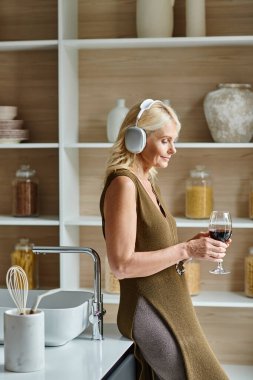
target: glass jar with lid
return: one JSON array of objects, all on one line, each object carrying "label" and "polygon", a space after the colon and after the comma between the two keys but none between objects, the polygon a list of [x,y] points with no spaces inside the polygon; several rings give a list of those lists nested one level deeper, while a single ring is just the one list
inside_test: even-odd
[{"label": "glass jar with lid", "polygon": [[245,272],[244,287],[245,295],[249,297],[253,297],[253,247],[250,247],[249,249],[249,253],[245,258]]},{"label": "glass jar with lid", "polygon": [[105,257],[105,291],[109,293],[113,293],[116,294],[120,293],[120,286],[119,281],[114,275],[111,271],[108,261],[107,257]]},{"label": "glass jar with lid", "polygon": [[250,181],[249,196],[249,218],[252,219],[253,219],[253,180]]},{"label": "glass jar with lid", "polygon": [[191,296],[196,295],[200,293],[200,265],[199,261],[191,259],[184,264],[185,270],[186,281],[188,288],[189,292]]},{"label": "glass jar with lid", "polygon": [[16,172],[16,176],[13,182],[13,203],[12,212],[13,216],[18,216],[22,217],[31,216],[38,216],[38,180],[36,177],[36,171],[29,166],[31,165],[22,165]]},{"label": "glass jar with lid", "polygon": [[210,175],[204,166],[199,165],[194,168],[190,173],[190,177],[186,183],[185,208],[185,214],[187,218],[198,219],[208,219],[213,209],[213,195],[212,180]]},{"label": "glass jar with lid", "polygon": [[38,265],[37,256],[32,250],[34,244],[27,238],[21,238],[16,245],[14,250],[11,254],[11,265],[17,265],[23,268],[26,273],[28,280],[29,289],[34,289],[38,287]]}]

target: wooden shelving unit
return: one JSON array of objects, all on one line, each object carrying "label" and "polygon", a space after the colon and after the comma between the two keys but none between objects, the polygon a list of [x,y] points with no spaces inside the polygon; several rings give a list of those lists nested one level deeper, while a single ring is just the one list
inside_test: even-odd
[{"label": "wooden shelving unit", "polygon": [[[9,265],[9,254],[19,237],[27,236],[38,245],[59,245],[91,246],[101,254],[102,266],[104,262],[105,250],[99,213],[99,199],[103,183],[105,164],[111,144],[106,140],[106,116],[117,98],[125,98],[128,107],[144,98],[170,99],[182,122],[182,130],[177,145],[177,154],[167,169],[159,173],[159,182],[165,201],[177,221],[180,240],[188,239],[198,231],[207,227],[207,221],[195,221],[184,218],[184,203],[185,181],[194,165],[204,164],[212,174],[215,194],[215,207],[230,209],[233,219],[233,242],[225,261],[232,274],[222,279],[209,275],[207,262],[202,265],[201,294],[193,299],[202,324],[221,361],[234,364],[253,365],[252,301],[243,296],[243,260],[252,242],[253,221],[248,218],[248,181],[252,176],[253,142],[245,144],[218,144],[213,142],[204,117],[203,108],[203,97],[220,82],[252,83],[253,73],[253,3],[245,0],[225,1],[206,0],[207,37],[185,38],[185,1],[175,1],[175,28],[173,38],[136,38],[135,19],[135,1],[112,1],[108,2],[79,0],[36,0],[36,8],[33,0],[2,0],[0,47],[1,66],[0,73],[0,105],[18,105],[19,117],[23,119],[31,134],[29,143],[0,145],[1,176],[0,223],[0,285],[4,286],[4,276]],[[90,287],[92,282],[92,263],[87,259],[62,255],[59,263],[58,257],[42,257],[40,271],[42,286]],[[37,171],[40,181],[40,218],[17,219],[11,216],[11,183],[17,169],[24,162],[30,163]],[[109,317],[115,321],[118,297],[105,294]],[[230,333],[238,343],[236,351],[231,344],[224,345],[216,343],[228,339]],[[237,332],[232,326],[237,325],[238,315],[242,318],[245,327]],[[210,321],[209,315],[223,328],[217,330]]]}]

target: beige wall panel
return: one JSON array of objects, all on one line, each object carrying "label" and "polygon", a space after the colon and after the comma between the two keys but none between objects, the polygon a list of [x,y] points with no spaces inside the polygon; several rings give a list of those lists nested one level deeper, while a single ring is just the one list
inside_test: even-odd
[{"label": "beige wall panel", "polygon": [[218,308],[196,308],[197,314],[204,331],[210,344],[220,361],[225,364],[226,363],[246,365],[253,365],[253,347],[252,343],[253,339],[253,326],[252,313],[250,313],[248,309]]},{"label": "beige wall panel", "polygon": [[[209,343],[216,355],[219,361],[225,364],[253,365],[253,348],[252,344],[253,336],[253,329],[252,318],[248,309],[216,308],[208,308],[200,307],[196,309],[198,318]],[[107,312],[105,316],[105,322],[110,323],[115,323],[116,321],[118,308],[117,305],[112,305],[104,304],[105,308]]]},{"label": "beige wall panel", "polygon": [[18,107],[18,114],[17,118],[24,120],[24,127],[28,129],[30,134],[29,142],[41,142],[45,143],[58,141],[58,79],[57,66],[58,64],[57,51],[18,51],[14,52],[1,52],[0,55],[1,64],[0,69],[0,105],[13,105]]},{"label": "beige wall panel", "polygon": [[212,176],[214,193],[214,208],[219,209],[226,209],[230,211],[233,217],[248,217],[248,205],[249,181],[253,176],[253,170],[252,166],[253,158],[253,154],[252,149],[179,149],[169,164],[167,169],[159,171],[159,180],[163,196],[171,212],[177,216],[184,216],[185,212],[185,182],[188,178],[192,169],[197,165],[205,165]]},{"label": "beige wall panel", "polygon": [[80,125],[79,140],[85,142],[106,142],[106,118],[109,110],[114,108],[116,98],[125,98],[128,108],[144,98],[165,99],[170,99],[182,123],[182,129],[179,141],[213,142],[206,122],[203,110],[203,101],[206,94],[210,91],[215,89],[218,83],[250,83],[253,76],[253,59],[251,47],[203,47],[201,48],[188,48],[152,49],[96,50],[80,51],[79,56],[80,102],[79,106],[80,110],[79,121]]},{"label": "beige wall panel", "polygon": [[[212,175],[214,192],[214,207],[217,208],[227,209],[232,213],[232,217],[248,217],[248,203],[249,181],[253,176],[252,161],[253,163],[253,154],[251,149],[234,149],[233,152],[229,149],[179,149],[177,153],[172,159],[167,169],[159,171],[158,178],[163,197],[170,211],[176,216],[184,216],[185,210],[185,181],[189,177],[189,173],[197,164],[205,165]],[[106,149],[103,150],[95,149],[93,150],[80,150],[80,212],[84,215],[99,215],[99,200],[102,189],[106,163],[110,151]]]},{"label": "beige wall panel", "polygon": [[117,323],[117,319],[118,305],[114,304],[104,304],[104,307],[106,311],[106,314],[104,316],[104,323]]},{"label": "beige wall panel", "polygon": [[1,0],[0,25],[0,40],[10,41],[25,40],[36,40],[57,39],[57,0]]},{"label": "beige wall panel", "polygon": [[10,215],[12,211],[12,182],[15,177],[15,173],[21,164],[30,164],[31,167],[36,170],[39,181],[39,207],[41,215],[58,215],[59,210],[58,187],[58,151],[54,149],[42,150],[39,152],[35,149],[15,149],[2,149],[0,152],[0,176],[2,180],[0,184],[0,214],[5,215]]},{"label": "beige wall panel", "polygon": [[[136,37],[136,0],[79,0],[79,38],[131,38]],[[253,5],[251,0],[206,0],[206,28],[208,36],[229,35],[248,35],[253,34],[253,27],[252,23],[253,11]],[[185,36],[185,0],[176,0],[174,10],[174,29],[173,36]]]},{"label": "beige wall panel", "polygon": [[[209,273],[209,270],[213,269],[216,265],[215,263],[205,261],[201,261],[201,291],[244,291],[244,259],[248,252],[249,247],[253,245],[253,239],[251,234],[248,230],[234,229],[231,245],[227,251],[227,254],[224,260],[224,267],[231,272],[230,275],[217,277]],[[104,287],[104,260],[106,253],[106,248],[102,232],[101,227],[83,227],[80,229],[81,239],[81,246],[89,246],[96,250],[99,254],[101,259],[102,273],[102,287]],[[90,287],[93,283],[93,264],[89,257],[81,256],[80,287]],[[191,229],[185,229],[179,228],[178,230],[179,242],[187,241],[200,231],[204,229],[199,228]]]},{"label": "beige wall panel", "polygon": [[[102,227],[80,227],[80,246],[84,246],[93,248],[99,254],[101,262],[101,272],[102,270],[101,283],[102,287],[104,288],[104,274],[105,262],[106,248],[102,232]],[[84,255],[80,255],[80,287],[92,287],[93,285],[94,272],[93,269],[94,267],[93,262],[90,257]]]},{"label": "beige wall panel", "polygon": [[[224,259],[224,267],[232,273],[222,276],[216,276],[209,273],[209,270],[214,268],[217,264],[205,261],[200,261],[201,265],[201,291],[237,291],[244,292],[244,258],[248,253],[249,247],[253,246],[253,238],[251,230],[243,229],[234,229],[233,232],[231,246],[228,248],[226,257]],[[189,240],[200,231],[206,230],[203,228],[190,228],[188,229],[178,228],[178,236],[180,242]]]},{"label": "beige wall panel", "polygon": [[[10,255],[19,239],[23,237],[29,238],[35,245],[54,246],[59,244],[59,240],[58,236],[59,232],[57,227],[13,226],[0,226],[0,287],[6,287],[5,277],[7,271],[11,264]],[[40,288],[53,288],[59,286],[59,255],[39,255],[39,283]]]}]

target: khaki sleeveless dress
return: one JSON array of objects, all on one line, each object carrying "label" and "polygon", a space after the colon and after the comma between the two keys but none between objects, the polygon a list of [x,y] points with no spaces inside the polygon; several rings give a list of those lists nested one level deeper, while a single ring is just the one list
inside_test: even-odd
[{"label": "khaki sleeveless dress", "polygon": [[[193,307],[184,276],[177,273],[175,264],[153,275],[140,278],[132,278],[120,280],[120,300],[117,321],[119,329],[123,336],[133,340],[133,324],[138,298],[143,297],[152,306],[174,334],[182,353],[188,380],[229,380],[222,369],[211,349],[202,331]],[[133,173],[126,169],[122,169],[111,173],[107,179],[101,197],[100,206],[102,218],[103,230],[106,222],[103,211],[104,200],[106,191],[112,180],[117,176],[127,176],[134,182],[136,189],[137,217],[137,229],[135,251],[154,251],[178,244],[176,225],[174,218],[168,213],[160,195],[158,186],[155,190],[157,198],[166,214],[166,218],[156,207],[141,183]],[[135,355],[140,365],[139,380],[156,379],[155,375],[142,356],[135,343]]]}]

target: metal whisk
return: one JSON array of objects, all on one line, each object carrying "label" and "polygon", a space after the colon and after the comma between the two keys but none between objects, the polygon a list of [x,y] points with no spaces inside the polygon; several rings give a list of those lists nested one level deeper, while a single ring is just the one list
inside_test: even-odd
[{"label": "metal whisk", "polygon": [[28,294],[28,281],[27,276],[25,272],[22,267],[15,265],[8,269],[6,276],[6,281],[7,287],[12,298],[20,314],[26,314],[26,306]]}]

